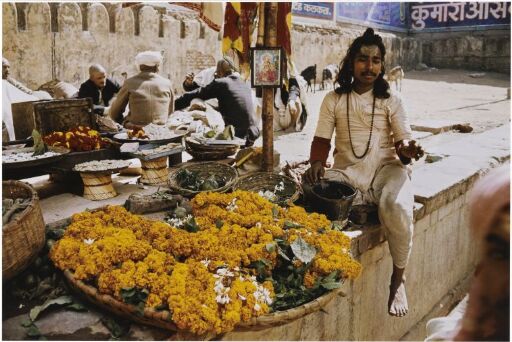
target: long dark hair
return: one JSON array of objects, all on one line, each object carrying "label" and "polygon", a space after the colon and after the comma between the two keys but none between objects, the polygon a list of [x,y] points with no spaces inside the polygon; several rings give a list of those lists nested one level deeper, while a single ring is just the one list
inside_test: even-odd
[{"label": "long dark hair", "polygon": [[390,98],[389,88],[390,90],[389,84],[383,77],[385,73],[384,63],[386,50],[381,38],[379,35],[375,34],[373,28],[368,28],[363,35],[355,39],[349,48],[346,55],[340,64],[341,65],[337,80],[339,87],[334,91],[338,94],[349,93],[352,91],[354,82],[353,79],[353,67],[356,55],[360,50],[362,46],[377,45],[381,53],[382,67],[381,72],[375,81],[373,91],[376,98]]}]

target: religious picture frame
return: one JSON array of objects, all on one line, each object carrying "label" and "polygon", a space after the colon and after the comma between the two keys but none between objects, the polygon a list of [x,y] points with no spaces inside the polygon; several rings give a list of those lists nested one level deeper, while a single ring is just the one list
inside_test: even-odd
[{"label": "religious picture frame", "polygon": [[279,88],[282,84],[282,79],[283,49],[280,47],[255,47],[251,49],[251,57],[250,61],[251,73],[251,87],[254,88],[258,87],[273,88]]}]

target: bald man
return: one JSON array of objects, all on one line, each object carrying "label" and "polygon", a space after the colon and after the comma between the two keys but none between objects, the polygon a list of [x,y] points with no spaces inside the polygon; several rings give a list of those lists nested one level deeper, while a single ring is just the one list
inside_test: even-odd
[{"label": "bald man", "polygon": [[106,70],[100,64],[92,64],[89,68],[89,79],[81,85],[78,94],[78,98],[92,98],[95,113],[99,114],[103,114],[105,107],[109,106],[111,101],[115,94],[119,93],[120,87],[117,82],[106,77]]},{"label": "bald man", "polygon": [[240,77],[238,73],[233,72],[233,64],[229,60],[223,59],[218,61],[214,80],[207,85],[186,93],[175,101],[175,109],[178,110],[189,106],[193,98],[198,98],[204,100],[217,98],[219,105],[218,109],[223,118],[226,125],[232,125],[235,129],[235,135],[240,138],[246,139],[246,146],[252,146],[254,142],[259,136],[260,132],[256,124],[256,117],[252,99],[251,88]]}]

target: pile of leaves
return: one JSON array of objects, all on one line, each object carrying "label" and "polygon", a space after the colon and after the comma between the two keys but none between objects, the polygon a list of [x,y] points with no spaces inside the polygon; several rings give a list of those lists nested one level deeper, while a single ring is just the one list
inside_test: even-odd
[{"label": "pile of leaves", "polygon": [[214,190],[224,186],[227,181],[225,176],[214,174],[209,174],[208,176],[204,177],[200,175],[199,171],[190,171],[186,169],[181,169],[177,175],[177,180],[180,187],[190,190],[195,191],[203,191]]},{"label": "pile of leaves", "polygon": [[21,198],[12,199],[8,198],[2,199],[2,206],[3,226],[5,229],[5,225],[11,221],[19,214],[23,212],[31,203],[31,199]]}]

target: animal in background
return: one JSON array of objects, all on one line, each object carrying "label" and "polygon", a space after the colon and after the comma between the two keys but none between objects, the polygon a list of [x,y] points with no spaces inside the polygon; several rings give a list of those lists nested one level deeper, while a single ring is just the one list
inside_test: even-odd
[{"label": "animal in background", "polygon": [[[309,66],[302,71],[300,75],[306,80],[307,83],[306,92],[308,88],[311,88],[315,93],[316,79],[316,74],[317,76],[316,69],[316,63],[315,65]],[[313,83],[313,86],[310,84]]]},{"label": "animal in background", "polygon": [[[404,72],[401,66],[396,66],[386,73],[387,77],[387,80],[390,84],[394,82],[397,90],[401,91],[402,83],[403,80],[405,76]],[[399,84],[399,80],[400,82],[400,89],[398,88]]]},{"label": "animal in background", "polygon": [[331,81],[332,81],[333,89],[338,75],[339,69],[338,65],[334,64],[330,64],[326,66],[322,72],[321,90],[325,90],[325,86],[324,82]]}]

